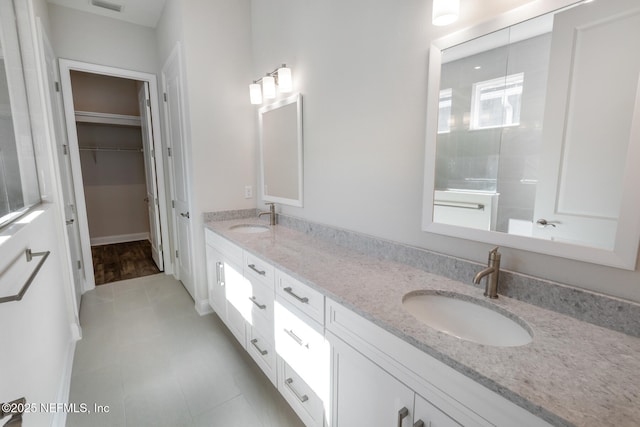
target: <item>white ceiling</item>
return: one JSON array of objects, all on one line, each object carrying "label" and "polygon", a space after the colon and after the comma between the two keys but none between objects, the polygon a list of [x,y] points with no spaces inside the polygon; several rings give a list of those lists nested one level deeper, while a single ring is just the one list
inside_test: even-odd
[{"label": "white ceiling", "polygon": [[166,0],[102,0],[109,3],[117,4],[122,6],[122,12],[116,12],[92,5],[90,0],[46,0],[50,3],[82,11],[125,21],[153,28],[155,28],[162,13]]}]

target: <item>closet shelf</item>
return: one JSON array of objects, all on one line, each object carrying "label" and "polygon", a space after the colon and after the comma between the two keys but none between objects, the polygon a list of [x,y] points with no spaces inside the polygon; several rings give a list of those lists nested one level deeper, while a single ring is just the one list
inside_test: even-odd
[{"label": "closet shelf", "polygon": [[75,116],[76,122],[83,123],[87,123],[104,124],[124,126],[141,127],[141,121],[140,116],[126,115],[81,111],[75,111]]},{"label": "closet shelf", "polygon": [[143,148],[129,148],[107,147],[82,147],[83,146],[79,147],[80,152],[81,151],[107,152],[143,152]]}]

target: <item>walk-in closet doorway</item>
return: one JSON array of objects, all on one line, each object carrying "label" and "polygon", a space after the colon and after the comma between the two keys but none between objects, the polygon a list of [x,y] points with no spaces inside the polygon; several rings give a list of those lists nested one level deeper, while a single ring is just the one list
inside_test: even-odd
[{"label": "walk-in closet doorway", "polygon": [[76,198],[83,262],[85,269],[84,291],[93,289],[96,285],[165,271],[171,274],[172,267],[168,255],[169,241],[166,194],[165,190],[156,77],[150,74],[60,59],[60,70],[73,179],[73,188]]}]

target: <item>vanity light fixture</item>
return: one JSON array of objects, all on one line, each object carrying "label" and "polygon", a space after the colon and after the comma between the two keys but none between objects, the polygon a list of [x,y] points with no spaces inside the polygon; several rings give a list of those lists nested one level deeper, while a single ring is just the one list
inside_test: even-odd
[{"label": "vanity light fixture", "polygon": [[459,16],[460,4],[460,0],[433,0],[433,6],[432,21],[433,25],[438,26],[445,26],[453,23],[458,20]]},{"label": "vanity light fixture", "polygon": [[253,83],[249,85],[250,94],[250,98],[251,104],[261,104],[262,102],[262,94],[261,85],[257,82],[259,81],[254,81]]},{"label": "vanity light fixture", "polygon": [[275,77],[269,74],[268,74],[263,77],[262,81],[262,85],[263,97],[266,99],[274,99],[276,96],[276,88]]},{"label": "vanity light fixture", "polygon": [[291,69],[286,66],[286,64],[282,64],[282,66],[268,73],[263,77],[255,81],[249,85],[251,104],[258,105],[262,103],[264,99],[274,99],[278,91],[281,93],[287,93],[292,92],[293,88],[291,73]]}]

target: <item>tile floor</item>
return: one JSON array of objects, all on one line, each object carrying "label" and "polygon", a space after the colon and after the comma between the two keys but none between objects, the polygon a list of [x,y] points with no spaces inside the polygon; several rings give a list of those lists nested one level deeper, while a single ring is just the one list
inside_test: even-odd
[{"label": "tile floor", "polygon": [[180,283],[164,273],[103,285],[83,295],[80,313],[83,339],[77,343],[71,381],[70,402],[87,404],[88,409],[94,413],[94,404],[109,408],[109,412],[87,414],[69,413],[66,426],[143,426],[297,427],[303,425],[277,391],[233,337],[215,314],[200,316],[194,311],[194,302]]}]

